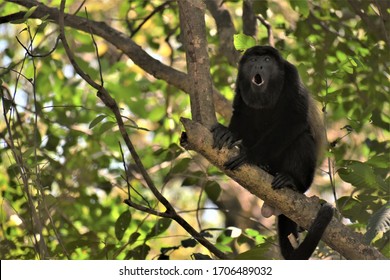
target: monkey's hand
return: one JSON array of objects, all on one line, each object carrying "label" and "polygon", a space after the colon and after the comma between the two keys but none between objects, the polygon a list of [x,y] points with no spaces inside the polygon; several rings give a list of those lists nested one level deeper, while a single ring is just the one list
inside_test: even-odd
[{"label": "monkey's hand", "polygon": [[225,145],[230,149],[236,145],[238,144],[234,140],[233,135],[230,130],[226,127],[218,123],[211,128],[211,132],[213,133],[213,148],[217,148],[220,149]]},{"label": "monkey's hand", "polygon": [[242,140],[236,140],[230,130],[226,127],[218,123],[211,128],[211,132],[213,133],[213,148],[221,149],[222,147],[226,145],[228,149],[236,148],[239,149],[239,154],[228,160],[224,165],[225,168],[232,170],[236,169],[246,162],[246,158],[247,158],[245,149],[242,145]]}]

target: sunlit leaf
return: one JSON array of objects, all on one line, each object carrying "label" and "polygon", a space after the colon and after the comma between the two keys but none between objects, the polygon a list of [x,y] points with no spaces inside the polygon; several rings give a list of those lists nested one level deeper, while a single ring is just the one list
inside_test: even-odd
[{"label": "sunlit leaf", "polygon": [[116,126],[117,124],[116,122],[108,121],[109,122],[104,122],[100,127],[98,130],[97,134],[99,135],[104,133]]},{"label": "sunlit leaf", "polygon": [[106,115],[101,115],[97,116],[94,120],[92,120],[89,126],[89,129],[91,129],[98,124],[108,116]]},{"label": "sunlit leaf", "polygon": [[26,12],[23,18],[24,18],[24,20],[28,19],[35,11],[38,7],[39,6],[34,6],[32,7],[28,10]]},{"label": "sunlit leaf", "polygon": [[256,45],[256,40],[253,38],[249,36],[242,34],[235,34],[233,38],[234,38],[234,45],[236,49],[236,50],[243,51]]}]

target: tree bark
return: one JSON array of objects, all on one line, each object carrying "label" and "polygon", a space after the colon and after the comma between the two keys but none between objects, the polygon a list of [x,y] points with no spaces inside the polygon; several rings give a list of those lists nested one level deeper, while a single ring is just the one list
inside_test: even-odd
[{"label": "tree bark", "polygon": [[217,122],[214,107],[212,94],[213,90],[213,85],[210,73],[210,64],[207,47],[206,28],[204,19],[205,13],[205,3],[201,0],[178,0],[181,31],[181,33],[186,51],[186,57],[190,88],[189,92],[191,105],[192,119],[210,128]]}]

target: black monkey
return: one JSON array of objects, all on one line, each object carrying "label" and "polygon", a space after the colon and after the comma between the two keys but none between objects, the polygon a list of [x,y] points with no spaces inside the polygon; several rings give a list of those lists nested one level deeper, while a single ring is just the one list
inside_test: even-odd
[{"label": "black monkey", "polygon": [[[323,143],[323,128],[320,116],[310,95],[301,82],[296,67],[282,58],[275,48],[267,46],[255,46],[246,51],[240,61],[236,83],[236,92],[233,104],[233,115],[228,129],[219,123],[212,128],[214,139],[214,147],[221,149],[225,144],[230,148],[237,145],[240,149],[239,155],[229,160],[224,164],[227,169],[235,169],[246,163],[258,165],[274,176],[272,187],[278,189],[285,187],[289,187],[301,193],[305,192],[312,183],[317,162],[317,157]],[[333,215],[333,208],[325,203],[320,209],[304,240],[295,250],[287,237],[291,234],[298,238],[298,225],[284,215],[278,215],[278,223],[279,241],[282,255],[286,259],[308,259],[314,251]]]}]

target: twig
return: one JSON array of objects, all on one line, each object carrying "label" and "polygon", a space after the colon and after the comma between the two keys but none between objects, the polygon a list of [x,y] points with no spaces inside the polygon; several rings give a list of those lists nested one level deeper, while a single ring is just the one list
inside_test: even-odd
[{"label": "twig", "polygon": [[158,6],[146,17],[144,19],[135,29],[131,31],[130,38],[133,38],[146,22],[150,19],[157,13],[161,11],[165,8],[165,6],[171,2],[174,2],[171,0],[169,0],[165,2]]},{"label": "twig", "polygon": [[[43,237],[43,226],[40,220],[34,204],[33,198],[29,189],[29,174],[22,157],[21,156],[22,153],[15,146],[10,122],[7,115],[7,110],[5,107],[4,96],[1,96],[2,100],[3,108],[3,114],[7,130],[9,135],[10,141],[6,141],[8,146],[10,147],[11,151],[19,169],[21,179],[23,183],[24,191],[27,197],[27,203],[29,208],[29,212],[31,216],[31,225],[33,233],[34,242],[34,246],[36,251],[38,255],[41,259],[46,259],[50,257],[49,252],[47,246]],[[40,237],[38,240],[36,232]]]},{"label": "twig", "polygon": [[[104,81],[102,72],[102,68],[100,59],[98,47],[92,31],[91,28],[89,33],[90,33],[95,50],[97,59],[98,60],[99,72],[101,85],[103,88],[104,84]],[[88,20],[89,22],[89,17],[88,12],[86,6],[85,9],[86,17]]]},{"label": "twig", "polygon": [[268,21],[264,19],[264,18],[260,13],[256,18],[266,27],[268,36],[268,41],[270,46],[275,47],[274,37],[273,34],[272,27]]},{"label": "twig", "polygon": [[131,199],[131,187],[130,183],[128,179],[128,172],[127,167],[124,156],[123,150],[121,145],[119,141],[118,144],[120,149],[122,160],[123,165],[125,173],[125,178],[124,178],[126,182],[127,186],[128,194],[129,199]]}]

